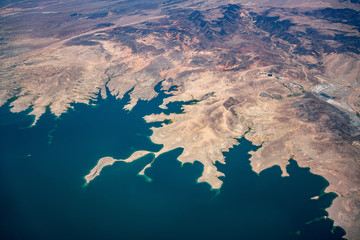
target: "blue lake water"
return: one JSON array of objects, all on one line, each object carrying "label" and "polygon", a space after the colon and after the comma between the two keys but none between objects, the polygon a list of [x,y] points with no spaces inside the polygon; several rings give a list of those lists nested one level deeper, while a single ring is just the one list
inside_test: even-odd
[{"label": "blue lake water", "polygon": [[[112,156],[116,158],[125,158],[138,150],[159,151],[163,146],[152,143],[149,137],[152,133],[150,127],[160,125],[146,123],[142,118],[145,114],[165,112],[159,106],[167,95],[157,87],[158,97],[148,102],[140,101],[131,112],[123,110],[123,106],[130,100],[128,94],[121,100],[117,100],[109,92],[106,99],[99,98],[92,100],[92,105],[74,104],[72,109],[57,119],[48,111],[40,118],[35,127],[28,128],[33,119],[26,114],[30,111],[14,114],[9,111],[9,103],[0,108],[0,176],[1,198],[0,203],[1,239],[155,239],[341,239],[345,232],[339,227],[334,227],[332,220],[328,219],[326,210],[337,196],[333,193],[323,193],[328,184],[322,177],[313,174],[306,168],[300,168],[294,160],[290,159],[287,169],[290,177],[281,177],[281,169],[277,165],[258,174],[251,170],[248,151],[258,149],[245,139],[239,139],[239,144],[225,154],[227,165],[217,164],[217,168],[227,176],[222,178],[224,184],[220,191],[213,191],[207,183],[196,184],[196,180],[201,176],[203,167],[201,163],[181,165],[177,158],[183,149],[177,149],[161,155],[155,161],[152,167],[144,172],[153,180],[149,182],[136,174],[153,160],[154,155],[150,154],[131,163],[116,162],[113,166],[104,168],[100,176],[85,187],[83,178],[96,164],[98,159],[105,156]],[[190,103],[179,102],[170,104],[165,113],[175,112],[180,114],[182,105]],[[319,195],[319,199],[310,199]]]}]

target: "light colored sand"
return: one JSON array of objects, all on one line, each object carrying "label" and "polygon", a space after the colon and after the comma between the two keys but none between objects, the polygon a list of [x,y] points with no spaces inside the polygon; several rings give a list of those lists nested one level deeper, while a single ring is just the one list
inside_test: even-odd
[{"label": "light colored sand", "polygon": [[100,175],[101,171],[104,167],[113,165],[114,163],[118,161],[127,162],[131,162],[144,156],[150,153],[151,152],[145,151],[138,151],[136,152],[135,152],[129,157],[125,159],[115,159],[111,157],[104,157],[100,159],[99,160],[96,166],[92,169],[91,169],[90,173],[85,176],[84,178],[86,181],[86,185],[88,184],[98,176]]}]

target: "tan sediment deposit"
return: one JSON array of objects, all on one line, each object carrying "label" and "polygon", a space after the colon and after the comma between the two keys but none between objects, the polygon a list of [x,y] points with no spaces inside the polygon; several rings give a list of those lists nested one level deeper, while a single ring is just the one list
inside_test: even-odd
[{"label": "tan sediment deposit", "polygon": [[[311,171],[326,178],[330,184],[328,190],[340,195],[329,209],[329,217],[346,230],[349,239],[359,239],[360,210],[360,167],[359,163],[360,149],[360,114],[359,45],[359,35],[350,18],[345,22],[336,18],[334,13],[342,14],[341,3],[326,0],[326,5],[334,8],[324,9],[320,8],[322,4],[305,1],[296,8],[277,8],[278,4],[294,7],[293,1],[283,1],[240,5],[227,5],[230,1],[188,1],[172,4],[170,9],[165,4],[152,9],[140,9],[136,11],[125,5],[122,13],[117,12],[117,8],[106,2],[108,14],[101,17],[92,14],[97,2],[85,6],[78,3],[85,14],[51,27],[43,27],[48,21],[47,14],[39,15],[36,9],[21,10],[3,7],[0,12],[13,15],[4,18],[5,29],[9,37],[2,39],[0,65],[0,106],[13,97],[18,97],[11,104],[13,113],[32,107],[32,113],[38,119],[48,106],[53,113],[58,116],[65,112],[72,102],[86,103],[107,85],[112,93],[120,98],[130,90],[131,102],[124,108],[131,110],[139,100],[150,100],[158,94],[153,89],[160,81],[164,90],[177,86],[170,97],[165,98],[161,107],[166,108],[167,103],[177,101],[192,101],[193,104],[184,105],[182,114],[154,114],[143,117],[148,122],[171,120],[168,124],[153,129],[152,142],[165,145],[155,156],[179,147],[184,149],[178,160],[184,163],[198,161],[204,164],[204,171],[198,182],[207,182],[214,188],[220,188],[222,183],[218,177],[224,175],[213,165],[217,161],[224,163],[223,153],[237,143],[236,139],[244,136],[254,144],[263,146],[251,154],[251,164],[254,171],[258,172],[274,165],[280,165],[285,176],[289,158],[294,158],[301,167],[310,167]],[[85,178],[88,183],[100,174],[102,168],[118,161],[130,162],[149,153],[145,151],[138,151],[125,160],[103,157]],[[31,26],[25,24],[30,30],[22,35],[18,33],[20,26],[15,25],[13,18],[23,23],[21,12],[26,12]],[[53,16],[57,21],[64,21],[72,13],[70,8],[64,10],[65,15],[58,14]]]},{"label": "tan sediment deposit", "polygon": [[96,178],[96,177],[100,175],[101,172],[104,167],[113,165],[114,163],[118,161],[127,162],[131,162],[144,156],[150,153],[147,151],[136,151],[138,152],[134,152],[132,155],[125,159],[115,159],[111,157],[104,157],[100,159],[99,160],[96,166],[92,169],[91,169],[90,173],[85,176],[84,178],[86,181],[86,185]]},{"label": "tan sediment deposit", "polygon": [[90,182],[95,178],[100,175],[101,170],[104,168],[104,167],[113,165],[116,161],[120,161],[122,160],[117,160],[111,157],[104,157],[100,159],[99,158],[97,165],[92,169],[91,170],[89,174],[88,174],[84,177],[86,181],[86,185]]}]

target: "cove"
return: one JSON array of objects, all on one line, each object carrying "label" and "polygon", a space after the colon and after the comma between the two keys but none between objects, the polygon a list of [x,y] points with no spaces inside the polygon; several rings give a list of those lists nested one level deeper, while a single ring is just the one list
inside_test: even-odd
[{"label": "cove", "polygon": [[251,170],[248,151],[259,149],[244,138],[238,140],[239,144],[224,154],[227,165],[217,164],[218,170],[226,174],[222,179],[224,183],[219,192],[213,191],[207,183],[196,183],[204,168],[200,162],[182,165],[177,159],[183,149],[175,149],[159,156],[145,173],[153,180],[149,182],[136,174],[153,160],[153,155],[148,155],[131,163],[117,162],[112,167],[105,167],[100,175],[85,188],[83,178],[101,157],[125,158],[138,150],[158,151],[163,147],[150,141],[151,132],[150,127],[157,126],[162,123],[148,124],[141,117],[151,113],[169,112],[181,113],[181,106],[188,103],[180,102],[172,103],[166,111],[158,107],[168,94],[160,89],[159,84],[155,90],[160,94],[152,101],[139,101],[132,111],[126,111],[122,109],[130,101],[129,92],[120,101],[107,90],[107,99],[102,99],[100,94],[89,104],[72,104],[73,108],[57,119],[48,110],[38,121],[36,126],[29,128],[33,119],[27,115],[29,111],[14,114],[9,111],[9,103],[0,108],[0,154],[1,224],[0,235],[1,239],[166,239],[307,239],[342,239],[345,233],[342,228],[333,226],[332,220],[328,218],[326,210],[337,196],[333,193],[325,193],[328,182],[320,176],[312,174],[309,169],[299,167],[294,159],[290,159],[287,167],[288,177],[281,177],[281,169],[276,165],[257,174]]}]

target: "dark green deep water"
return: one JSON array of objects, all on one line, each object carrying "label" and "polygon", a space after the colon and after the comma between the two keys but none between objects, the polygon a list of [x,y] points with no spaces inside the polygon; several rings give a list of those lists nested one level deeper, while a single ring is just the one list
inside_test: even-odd
[{"label": "dark green deep water", "polygon": [[[143,115],[164,111],[158,108],[166,94],[157,88],[160,96],[149,102],[140,101],[130,113],[121,109],[129,100],[128,94],[121,100],[117,100],[108,93],[106,100],[99,97],[92,102],[97,105],[74,104],[74,109],[56,119],[47,111],[40,119],[35,127],[28,128],[32,121],[26,112],[15,114],[9,112],[9,104],[0,108],[0,222],[0,239],[38,240],[47,239],[231,239],[317,239],[341,239],[345,232],[339,227],[333,227],[333,221],[323,217],[327,215],[326,210],[337,195],[323,192],[328,185],[327,181],[321,177],[313,174],[306,168],[300,168],[295,161],[291,159],[287,168],[290,177],[281,177],[281,169],[276,165],[257,174],[251,170],[248,151],[258,149],[245,139],[239,139],[239,144],[225,154],[227,165],[217,164],[218,169],[225,173],[224,184],[220,191],[212,191],[207,183],[196,184],[196,180],[201,176],[203,165],[198,162],[181,166],[177,159],[183,149],[176,149],[158,157],[151,168],[147,169],[146,174],[153,180],[149,182],[136,174],[153,159],[152,153],[131,163],[117,163],[104,169],[100,175],[85,188],[83,178],[101,157],[125,158],[137,150],[159,151],[162,146],[152,143],[149,138],[152,133],[150,127],[157,124],[148,124],[142,119]],[[165,113],[174,112],[180,113],[183,102],[171,103]],[[321,196],[316,200],[311,200],[315,196]]]}]

